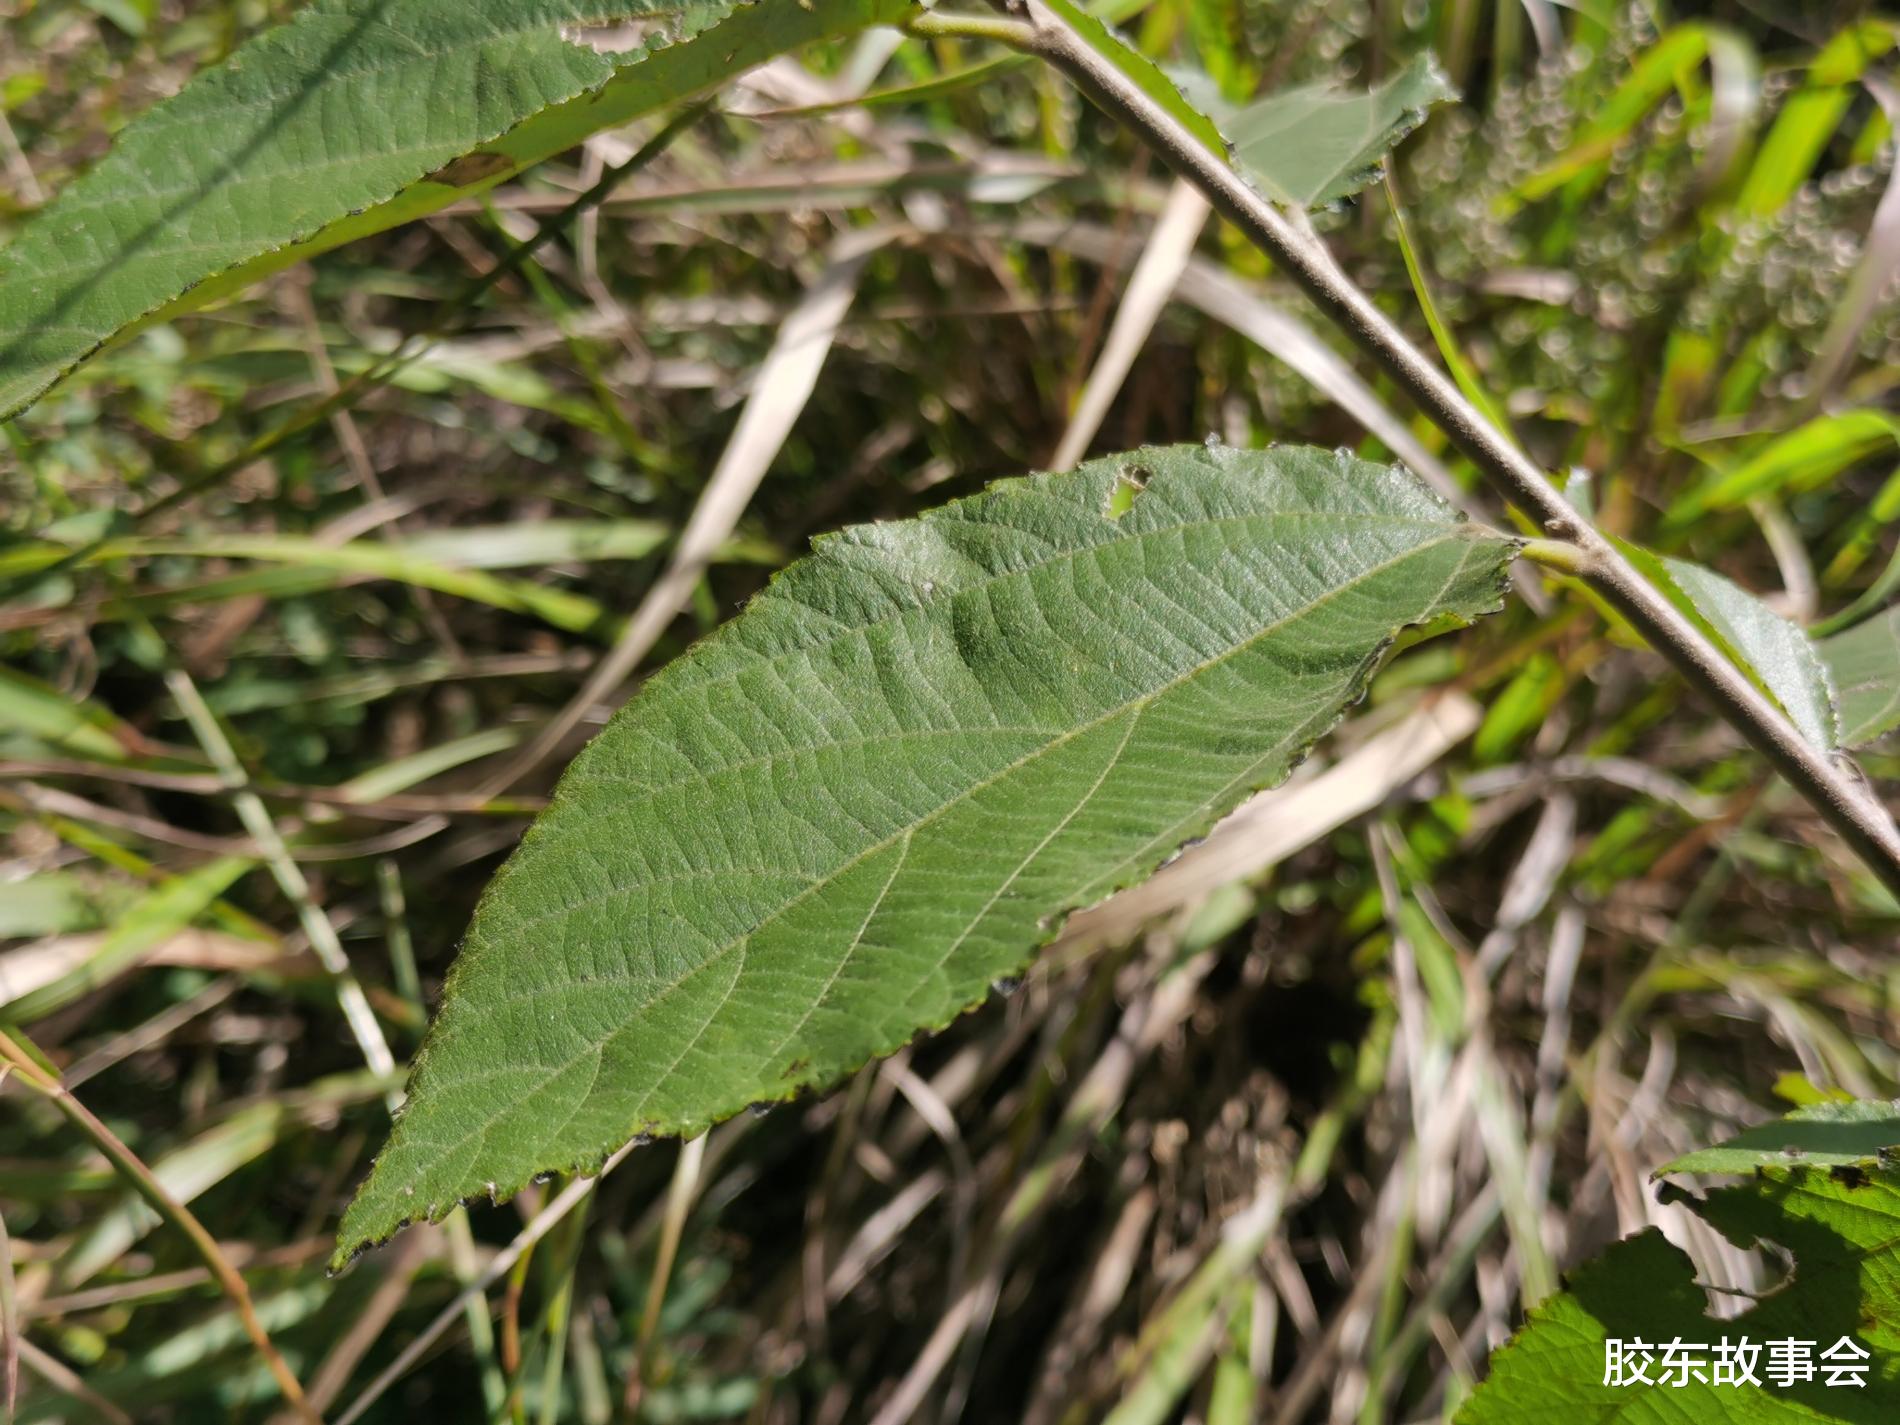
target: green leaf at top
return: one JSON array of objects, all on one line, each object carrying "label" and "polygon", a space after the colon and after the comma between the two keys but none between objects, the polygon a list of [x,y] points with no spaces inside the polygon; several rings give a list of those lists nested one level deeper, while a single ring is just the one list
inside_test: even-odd
[{"label": "green leaf at top", "polygon": [[635,1134],[691,1134],[748,1106],[828,1083],[981,1002],[994,980],[1020,972],[1069,912],[1140,878],[1257,788],[1276,783],[1354,699],[1400,628],[1445,616],[1467,621],[1498,606],[1515,541],[1465,522],[1405,471],[1311,450],[1152,449],[999,485],[913,521],[857,527],[823,539],[728,625],[653,678],[570,767],[546,812],[481,901],[389,1142],[341,1225],[339,1258],[476,1193],[510,1194],[539,1172],[590,1170]]},{"label": "green leaf at top", "polygon": [[1429,54],[1419,56],[1370,91],[1351,91],[1329,84],[1310,85],[1275,93],[1229,113],[1216,112],[1215,121],[1231,145],[1236,162],[1266,195],[1278,201],[1307,208],[1326,205],[1351,196],[1382,177],[1384,157],[1422,122],[1433,105],[1458,98],[1456,91]]},{"label": "green leaf at top", "polygon": [[[284,25],[262,35],[131,125],[106,158],[57,197],[0,256],[0,419],[15,413],[106,342],[132,326],[228,293],[313,253],[415,219],[577,143],[589,134],[691,96],[802,43],[903,17],[911,0],[314,0]],[[651,33],[624,53],[601,52],[565,26],[621,21],[651,27]]]},{"label": "green leaf at top", "polygon": [[1818,646],[1838,691],[1842,744],[1851,747],[1867,744],[1900,727],[1900,606],[1896,606],[1843,632],[1822,640]]},{"label": "green leaf at top", "polygon": [[1853,1100],[1824,1102],[1802,1106],[1775,1120],[1746,1130],[1724,1143],[1684,1155],[1656,1170],[1656,1176],[1686,1173],[1752,1173],[1757,1167],[1802,1164],[1825,1167],[1848,1165],[1877,1155],[1884,1149],[1900,1149],[1900,1102]]},{"label": "green leaf at top", "polygon": [[[1488,1378],[1454,1417],[1455,1425],[1660,1425],[1705,1421],[1736,1425],[1887,1425],[1900,1418],[1900,1198],[1900,1173],[1879,1158],[1837,1165],[1762,1166],[1747,1184],[1715,1190],[1705,1200],[1678,1193],[1677,1198],[1740,1248],[1771,1245],[1792,1258],[1787,1280],[1740,1314],[1720,1321],[1707,1314],[1708,1300],[1688,1258],[1654,1228],[1622,1241],[1566,1277],[1566,1289],[1533,1310],[1525,1326],[1491,1360]],[[1654,1353],[1649,1384],[1606,1382],[1606,1349],[1610,1341],[1644,1341]],[[1768,1341],[1807,1342],[1816,1375],[1807,1382],[1780,1384],[1768,1372]],[[1757,1384],[1715,1383],[1712,1372],[1717,1342],[1753,1342]],[[1865,1384],[1828,1384],[1821,1355],[1846,1337],[1868,1354]],[[1702,1347],[1702,1381],[1659,1371],[1663,1349],[1672,1340]]]},{"label": "green leaf at top", "polygon": [[1048,9],[1093,50],[1120,71],[1212,153],[1225,157],[1223,138],[1212,123],[1151,60],[1117,36],[1104,21],[1068,0],[1042,0]]},{"label": "green leaf at top", "polygon": [[1840,744],[1840,720],[1836,710],[1834,686],[1826,664],[1805,631],[1726,578],[1698,564],[1658,555],[1641,547],[1618,540],[1625,555],[1787,714],[1799,731],[1816,746],[1831,751]]}]

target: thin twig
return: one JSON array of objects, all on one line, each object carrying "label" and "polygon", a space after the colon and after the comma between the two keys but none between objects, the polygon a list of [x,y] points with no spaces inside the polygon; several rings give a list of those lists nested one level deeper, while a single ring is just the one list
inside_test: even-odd
[{"label": "thin twig", "polygon": [[1190,185],[1178,181],[1171,191],[1166,206],[1131,273],[1104,346],[1086,380],[1068,425],[1048,465],[1054,470],[1071,470],[1081,459],[1102,424],[1187,265],[1210,210],[1206,198]]}]

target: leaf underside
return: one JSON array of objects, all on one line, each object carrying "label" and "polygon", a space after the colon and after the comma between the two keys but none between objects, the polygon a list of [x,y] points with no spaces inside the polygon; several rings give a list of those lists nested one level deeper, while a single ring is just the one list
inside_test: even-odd
[{"label": "leaf underside", "polygon": [[[64,190],[0,256],[0,419],[14,414],[110,339],[147,321],[223,296],[312,254],[420,217],[577,143],[589,134],[693,95],[799,44],[902,17],[907,0],[316,0],[132,124],[100,164]],[[629,51],[603,53],[564,26],[623,21],[652,28]]]},{"label": "leaf underside", "polygon": [[412,1080],[410,1102],[340,1229],[338,1259],[473,1194],[510,1195],[537,1173],[589,1170],[637,1134],[689,1135],[750,1105],[826,1084],[981,1002],[995,979],[1019,973],[1067,913],[1141,877],[1256,789],[1276,783],[1355,698],[1399,629],[1445,615],[1466,621],[1498,607],[1515,542],[1465,522],[1405,472],[1314,450],[1150,449],[1001,485],[913,521],[857,527],[819,541],[731,623],[654,678],[568,769],[550,806],[482,899]]},{"label": "leaf underside", "polygon": [[1821,642],[1819,648],[1838,688],[1843,745],[1861,746],[1881,738],[1900,726],[1900,607],[1895,607]]},{"label": "leaf underside", "polygon": [[1805,630],[1726,578],[1694,563],[1666,558],[1662,561],[1678,587],[1690,598],[1705,625],[1714,630],[1717,644],[1779,704],[1806,738],[1825,751],[1838,746],[1839,730],[1834,690],[1826,667]]},{"label": "leaf underside", "polygon": [[1841,744],[1834,680],[1820,652],[1806,631],[1727,578],[1697,564],[1660,555],[1620,539],[1618,546],[1645,577],[1655,585],[1779,707],[1810,742],[1827,752]]}]

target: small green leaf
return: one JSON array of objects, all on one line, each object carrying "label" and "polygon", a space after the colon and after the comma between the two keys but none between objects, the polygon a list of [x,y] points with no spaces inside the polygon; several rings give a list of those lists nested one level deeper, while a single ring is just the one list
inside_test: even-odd
[{"label": "small green leaf", "polygon": [[[15,413],[101,346],[126,330],[237,291],[257,278],[340,244],[421,217],[610,127],[697,94],[802,43],[897,20],[911,9],[910,0],[432,0],[316,0],[131,125],[107,157],[58,196],[0,256],[0,419]],[[614,21],[648,26],[649,35],[624,53],[599,51],[571,27]]]},{"label": "small green leaf", "polygon": [[1382,177],[1384,157],[1422,122],[1434,104],[1457,99],[1457,92],[1429,54],[1417,57],[1372,90],[1353,92],[1325,83],[1278,92],[1236,110],[1215,109],[1215,121],[1231,145],[1236,162],[1269,198],[1304,208],[1327,205],[1353,195]]},{"label": "small green leaf", "polygon": [[483,897],[416,1068],[409,1104],[341,1227],[338,1258],[475,1193],[511,1194],[537,1173],[590,1170],[635,1134],[691,1134],[748,1106],[826,1084],[981,1002],[994,980],[1019,973],[1070,912],[1142,877],[1254,790],[1276,783],[1357,696],[1399,629],[1446,615],[1467,621],[1498,606],[1516,541],[1467,523],[1404,471],[1313,450],[1150,449],[996,487],[912,521],[858,527],[821,540],[731,623],[651,680],[567,771],[549,808]]},{"label": "small green leaf", "polygon": [[1669,575],[1717,636],[1725,652],[1742,665],[1779,704],[1805,736],[1819,747],[1830,750],[1838,744],[1838,730],[1832,690],[1824,663],[1803,630],[1728,579],[1701,566],[1681,560],[1664,559]]},{"label": "small green leaf", "polygon": [[1840,1166],[1876,1156],[1883,1149],[1900,1147],[1900,1102],[1848,1100],[1822,1102],[1797,1108],[1780,1119],[1752,1128],[1719,1145],[1684,1155],[1656,1170],[1656,1176],[1685,1173],[1751,1173],[1758,1167],[1797,1164],[1827,1167]]},{"label": "small green leaf", "polygon": [[[1738,1247],[1771,1246],[1793,1258],[1787,1280],[1737,1317],[1714,1319],[1689,1259],[1654,1228],[1624,1240],[1568,1276],[1565,1290],[1533,1310],[1525,1326],[1492,1359],[1488,1378],[1455,1417],[1456,1425],[1656,1425],[1674,1421],[1719,1421],[1742,1425],[1871,1425],[1900,1419],[1900,1236],[1900,1174],[1882,1158],[1864,1158],[1837,1164],[1757,1165],[1748,1183],[1717,1190],[1704,1199],[1671,1194]],[[1752,1383],[1714,1379],[1717,1343],[1753,1342]],[[1771,1369],[1770,1342],[1803,1342],[1814,1371],[1806,1381],[1778,1379]],[[1830,1384],[1824,1354],[1845,1338],[1864,1356],[1865,1382]],[[1631,1381],[1611,1358],[1611,1341],[1625,1348],[1639,1340],[1649,1348],[1649,1360],[1638,1367],[1649,1383]],[[1694,1348],[1700,1371],[1664,1371],[1660,1364],[1671,1341]],[[1816,1133],[1815,1125],[1790,1125],[1790,1134]]]},{"label": "small green leaf", "polygon": [[1627,557],[1787,714],[1796,727],[1815,745],[1829,751],[1840,745],[1840,726],[1831,674],[1811,638],[1799,627],[1726,578],[1697,564],[1662,556],[1623,541],[1617,541]]},{"label": "small green leaf", "polygon": [[1053,11],[1213,152],[1231,160],[1268,198],[1304,208],[1338,202],[1380,178],[1385,155],[1421,123],[1432,106],[1458,96],[1429,54],[1418,57],[1371,91],[1351,91],[1329,84],[1303,86],[1273,94],[1242,107],[1227,101],[1208,74],[1189,70],[1170,78],[1101,23],[1065,0],[1047,0]]},{"label": "small green leaf", "polygon": [[1818,648],[1830,671],[1838,694],[1842,744],[1853,748],[1867,744],[1900,727],[1900,606],[1896,606],[1850,629],[1820,641]]}]

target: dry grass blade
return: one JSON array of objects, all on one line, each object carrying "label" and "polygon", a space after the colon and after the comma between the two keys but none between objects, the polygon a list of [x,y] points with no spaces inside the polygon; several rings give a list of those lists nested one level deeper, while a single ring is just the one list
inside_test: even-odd
[{"label": "dry grass blade", "polygon": [[638,1409],[640,1390],[644,1382],[644,1364],[656,1332],[684,1228],[700,1187],[708,1136],[703,1133],[682,1144],[665,1200],[656,1258],[642,1312],[635,1348],[635,1366],[628,1373],[627,1401],[629,1410]]},{"label": "dry grass blade", "polygon": [[20,1356],[26,1365],[56,1390],[78,1402],[111,1425],[136,1425],[133,1419],[115,1404],[87,1386],[84,1380],[62,1362],[42,1350],[31,1341],[22,1339],[19,1343]]},{"label": "dry grass blade", "polygon": [[1288,1179],[1283,1168],[1268,1174],[1257,1186],[1254,1196],[1221,1226],[1219,1241],[1176,1294],[1149,1318],[1121,1370],[1131,1381],[1120,1403],[1105,1417],[1104,1425],[1160,1425],[1201,1375],[1214,1352],[1233,1299],[1252,1272],[1268,1238],[1279,1229],[1287,1198]]},{"label": "dry grass blade", "polygon": [[317,1411],[327,1410],[337,1399],[359,1361],[378,1340],[407,1299],[414,1273],[426,1258],[440,1250],[434,1228],[425,1228],[403,1238],[380,1265],[384,1274],[348,1328],[339,1336],[311,1376],[308,1391],[310,1402]]},{"label": "dry grass blade", "polygon": [[1134,267],[1099,356],[1084,385],[1075,410],[1049,462],[1049,469],[1068,470],[1081,461],[1188,263],[1211,208],[1205,198],[1189,184],[1178,181],[1170,188],[1167,202]]},{"label": "dry grass blade", "polygon": [[[1471,513],[1471,499],[1457,484],[1441,460],[1432,454],[1347,362],[1322,341],[1310,327],[1254,287],[1209,262],[1189,258],[1173,286],[1173,297],[1234,330],[1292,369],[1378,439],[1445,498]],[[1113,262],[1118,244],[1112,231],[1093,225],[1026,222],[1007,230],[1017,240],[1068,251],[1094,262]]]},{"label": "dry grass blade", "polygon": [[1492,929],[1478,948],[1475,962],[1482,973],[1493,974],[1516,946],[1518,933],[1543,910],[1573,854],[1577,811],[1575,797],[1560,791],[1549,795],[1524,851],[1505,884]]},{"label": "dry grass blade", "polygon": [[913,1417],[972,1329],[987,1327],[1008,1264],[1020,1242],[1079,1167],[1087,1142],[1124,1101],[1136,1069],[1191,1012],[1198,987],[1212,964],[1204,954],[1180,966],[1138,996],[1124,1009],[1115,1035],[1072,1094],[1052,1140],[1001,1207],[992,1244],[981,1254],[974,1280],[941,1317],[912,1364],[872,1419],[872,1425],[902,1425]]},{"label": "dry grass blade", "polygon": [[[191,927],[142,948],[134,959],[117,963],[114,973],[125,973],[149,965],[229,971],[295,970],[295,960],[278,945],[217,931]],[[0,1007],[57,982],[94,962],[108,939],[107,932],[81,932],[42,940],[0,956]],[[85,1078],[97,1070],[89,1067]]]},{"label": "dry grass blade", "polygon": [[867,1218],[838,1255],[823,1283],[826,1302],[833,1305],[843,1301],[881,1259],[894,1249],[906,1228],[949,1186],[949,1176],[936,1168],[913,1177],[888,1203]]}]

